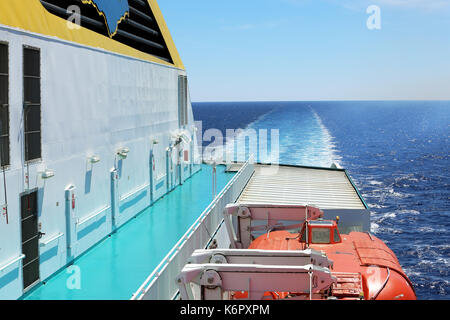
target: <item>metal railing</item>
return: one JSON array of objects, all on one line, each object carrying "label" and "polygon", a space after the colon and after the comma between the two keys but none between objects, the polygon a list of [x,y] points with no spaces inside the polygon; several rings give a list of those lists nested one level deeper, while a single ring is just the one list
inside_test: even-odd
[{"label": "metal railing", "polygon": [[12,265],[24,259],[26,255],[22,254],[21,255],[7,262],[2,266],[0,266],[0,272],[2,272]]},{"label": "metal railing", "polygon": [[178,294],[178,286],[175,280],[179,274],[189,258],[196,249],[201,249],[205,248],[211,239],[213,234],[222,222],[223,218],[223,210],[227,204],[235,202],[254,173],[254,169],[253,158],[251,157],[220,193],[216,197],[177,243],[140,287],[130,300],[171,300]]}]

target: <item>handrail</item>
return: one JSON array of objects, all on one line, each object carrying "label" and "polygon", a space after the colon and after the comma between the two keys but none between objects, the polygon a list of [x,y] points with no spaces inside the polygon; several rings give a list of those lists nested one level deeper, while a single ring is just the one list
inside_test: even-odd
[{"label": "handrail", "polygon": [[228,183],[225,187],[215,198],[202,213],[199,217],[191,226],[187,231],[180,239],[163,259],[150,275],[133,295],[130,300],[135,300],[139,296],[141,296],[146,293],[146,288],[150,287],[153,282],[158,278],[160,274],[164,269],[172,260],[175,256],[181,249],[183,245],[197,229],[202,223],[206,218],[215,205],[220,201],[224,194],[228,191],[238,178],[242,175],[245,170],[253,160],[251,156],[248,161],[243,165],[239,171]]},{"label": "handrail", "polygon": [[151,186],[149,185],[151,184],[144,184],[146,185],[141,185],[141,186],[134,189],[121,196],[120,197],[119,201],[123,201],[133,196],[139,192]]},{"label": "handrail", "polygon": [[54,235],[55,236],[47,237],[49,238],[44,240],[46,241],[41,241],[40,244],[40,246],[45,246],[56,240],[60,238],[65,234],[60,232],[59,233]]},{"label": "handrail", "polygon": [[3,266],[0,267],[0,272],[1,272],[13,264],[25,258],[25,256],[26,255],[22,254],[21,255],[15,258],[8,262]]},{"label": "handrail", "polygon": [[166,174],[161,174],[155,178],[155,182],[158,183],[162,181],[163,180],[165,180],[166,176]]},{"label": "handrail", "polygon": [[93,214],[83,218],[78,219],[77,224],[79,226],[80,226],[93,219],[102,214],[111,207],[109,206],[107,206],[99,210]]},{"label": "handrail", "polygon": [[348,173],[347,170],[344,170],[346,176],[349,181],[356,192],[360,200],[364,206],[366,210],[370,208],[369,207],[365,201],[362,195],[354,182],[351,177]]},{"label": "handrail", "polygon": [[379,295],[385,288],[390,278],[390,270],[391,269],[387,268],[387,276],[383,284],[377,292],[370,300],[376,300]]}]

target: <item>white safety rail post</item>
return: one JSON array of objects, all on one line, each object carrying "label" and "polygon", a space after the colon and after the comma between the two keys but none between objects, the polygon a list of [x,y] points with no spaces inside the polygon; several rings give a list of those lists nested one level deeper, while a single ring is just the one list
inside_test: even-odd
[{"label": "white safety rail post", "polygon": [[[291,299],[306,299],[310,298],[319,299],[326,299],[331,291],[332,285],[337,282],[328,268],[324,268],[313,265],[296,266],[280,265],[236,264],[187,264],[177,278],[182,300],[198,300],[201,298],[205,300],[220,300],[229,299],[232,292],[248,292],[248,300],[262,300],[265,292],[279,292],[296,293]],[[192,289],[191,284],[200,288],[201,295],[195,293]]]},{"label": "white safety rail post", "polygon": [[150,191],[150,204],[151,206],[154,202],[155,186],[154,180],[155,180],[154,174],[155,175],[156,174],[155,171],[156,167],[155,166],[155,159],[153,147],[150,151],[149,160],[149,167]]},{"label": "white safety rail post", "polygon": [[[305,220],[314,220],[323,217],[323,213],[320,209],[305,205],[281,205],[259,204],[237,204],[228,204],[223,212],[226,226],[232,248],[239,248],[246,249],[250,246],[252,239],[252,232],[259,231],[269,232],[275,230],[287,230],[300,228]],[[237,217],[239,229],[235,231],[232,218]],[[265,222],[265,224],[255,226],[251,223],[257,221]]]},{"label": "white safety rail post", "polygon": [[119,207],[119,187],[118,183],[119,179],[119,174],[117,169],[112,169],[110,173],[111,177],[111,217],[113,229],[115,229],[118,227],[119,223],[120,208]]},{"label": "white safety rail post", "polygon": [[131,299],[134,300],[169,300],[175,298],[179,289],[175,280],[188,260],[196,249],[204,249],[212,239],[211,238],[221,224],[223,220],[222,212],[226,205],[235,202],[254,173],[254,168],[253,159],[250,158],[217,196],[214,200],[203,212],[197,220],[188,230],[140,287]]},{"label": "white safety rail post", "polygon": [[66,188],[65,193],[65,204],[66,226],[66,234],[67,256],[67,262],[71,262],[75,257],[77,255],[76,251],[77,239],[77,229],[76,225],[77,221],[77,216],[76,193],[76,186],[71,185]]}]

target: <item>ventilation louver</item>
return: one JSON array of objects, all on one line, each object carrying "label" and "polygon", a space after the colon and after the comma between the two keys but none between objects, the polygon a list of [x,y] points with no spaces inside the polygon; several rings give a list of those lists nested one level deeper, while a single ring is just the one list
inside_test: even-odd
[{"label": "ventilation louver", "polygon": [[65,19],[69,18],[73,13],[67,11],[70,6],[76,5],[80,8],[81,16],[81,26],[96,32],[138,50],[152,55],[169,63],[173,63],[168,49],[154,15],[147,0],[128,0],[129,14],[127,14],[122,22],[118,26],[117,32],[110,32],[104,17],[98,12],[96,0],[85,1],[81,0],[41,0],[42,5],[51,13]]}]

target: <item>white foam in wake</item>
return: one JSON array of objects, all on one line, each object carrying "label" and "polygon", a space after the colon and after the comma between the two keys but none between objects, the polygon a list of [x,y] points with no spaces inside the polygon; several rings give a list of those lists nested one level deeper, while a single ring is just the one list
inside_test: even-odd
[{"label": "white foam in wake", "polygon": [[335,139],[331,134],[326,126],[324,125],[322,120],[315,110],[314,111],[311,107],[311,110],[317,122],[321,129],[323,134],[322,139],[322,144],[325,148],[325,149],[324,153],[328,155],[328,160],[330,164],[335,163],[339,165],[342,158],[337,154],[337,148],[335,143]]},{"label": "white foam in wake", "polygon": [[[299,121],[303,120],[304,127],[298,126],[295,119],[293,124],[293,119],[296,115],[295,111],[291,116],[292,109],[275,109],[263,115],[253,122],[248,125],[246,129],[242,130],[235,138],[225,142],[225,146],[216,147],[215,155],[224,155],[223,160],[244,161],[253,153],[259,162],[265,162],[267,152],[270,158],[267,162],[284,164],[329,167],[334,163],[339,164],[341,158],[337,153],[336,146],[333,137],[323,123],[319,115],[310,107],[311,113],[299,114]],[[267,133],[267,145],[263,148],[258,144],[263,143],[260,138]],[[280,117],[269,117],[275,112],[288,112]],[[277,131],[279,135],[273,135],[272,129]]]}]

